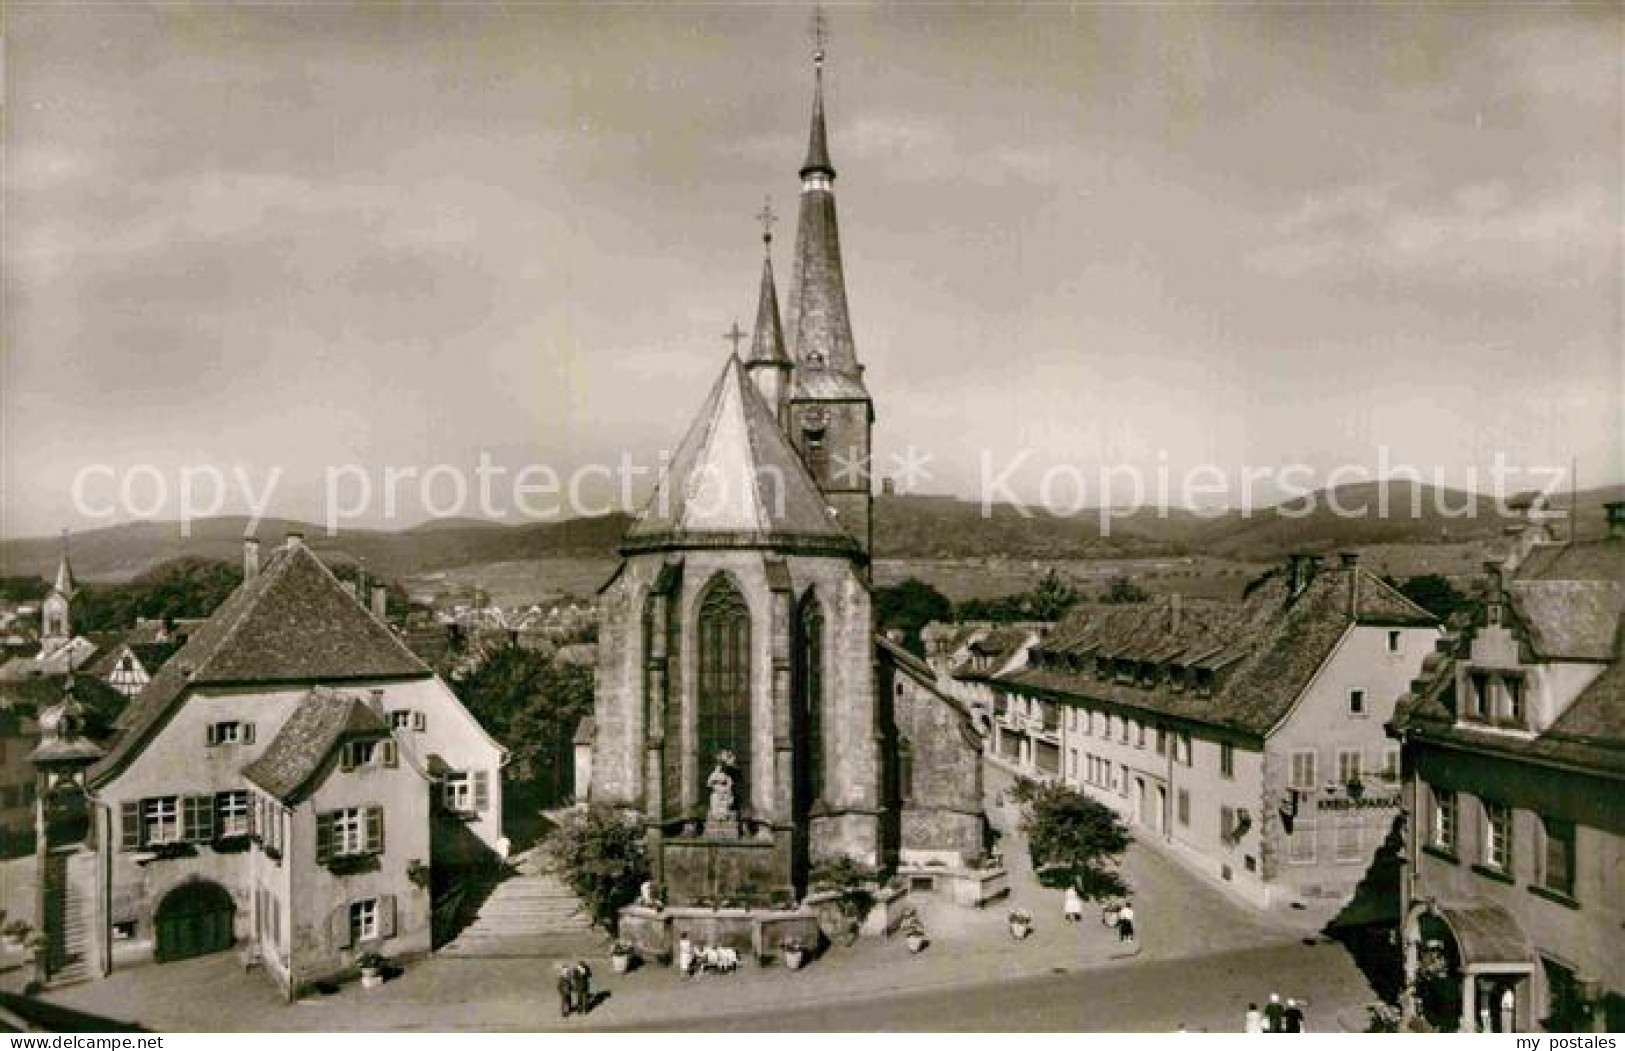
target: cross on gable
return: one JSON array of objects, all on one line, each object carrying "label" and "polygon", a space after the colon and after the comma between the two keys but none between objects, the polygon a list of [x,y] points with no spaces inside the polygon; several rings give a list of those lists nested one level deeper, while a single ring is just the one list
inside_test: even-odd
[{"label": "cross on gable", "polygon": [[733,352],[737,355],[740,343],[747,338],[747,334],[739,326],[735,319],[730,330],[723,334],[723,338],[729,340],[733,345]]}]

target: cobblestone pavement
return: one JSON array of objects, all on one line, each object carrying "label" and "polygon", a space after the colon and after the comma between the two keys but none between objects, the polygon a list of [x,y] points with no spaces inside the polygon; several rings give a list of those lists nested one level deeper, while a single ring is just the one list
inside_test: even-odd
[{"label": "cobblestone pavement", "polygon": [[[623,976],[612,974],[606,960],[593,961],[597,986],[609,996],[586,1018],[559,1019],[551,960],[429,958],[410,966],[402,976],[373,991],[350,985],[334,994],[286,1005],[263,975],[244,975],[227,955],[119,972],[105,980],[56,992],[50,999],[65,1006],[166,1031],[257,1030],[450,1030],[630,1027],[733,1025],[766,1028],[772,1018],[816,1020],[829,1005],[906,998],[914,1011],[945,991],[1022,983],[1022,989],[1046,989],[1045,983],[1077,983],[1086,971],[1115,988],[1140,988],[1133,975],[1142,974],[1145,997],[1133,1018],[1143,1019],[1161,1003],[1170,1014],[1169,979],[1186,960],[1194,972],[1229,975],[1234,989],[1210,995],[1188,1020],[1219,1019],[1274,990],[1316,1003],[1328,1018],[1372,997],[1349,958],[1336,945],[1305,945],[1299,933],[1279,917],[1252,911],[1150,848],[1131,846],[1123,868],[1134,890],[1140,943],[1123,945],[1092,910],[1081,925],[1063,921],[1060,893],[1036,885],[1012,811],[993,815],[1007,831],[1004,852],[1011,871],[1012,898],[980,910],[965,910],[925,897],[916,902],[932,941],[917,957],[898,939],[864,939],[851,948],[834,948],[800,972],[748,965],[737,974],[684,980],[669,968],[643,967]],[[1013,907],[1027,908],[1035,917],[1035,934],[1018,943],[1007,933],[1006,914]],[[967,1028],[998,1028],[997,999],[973,996],[963,1002],[988,1006],[990,1027],[962,1019]],[[1045,1028],[1044,1018],[1008,1019],[1008,1028]],[[1075,1018],[1068,1024],[1112,1029],[1103,1015],[1097,1023]],[[864,1018],[883,1017],[885,1008],[871,1003]],[[830,1013],[828,1024],[838,1028],[848,1012]],[[1251,959],[1240,972],[1226,958]]]}]

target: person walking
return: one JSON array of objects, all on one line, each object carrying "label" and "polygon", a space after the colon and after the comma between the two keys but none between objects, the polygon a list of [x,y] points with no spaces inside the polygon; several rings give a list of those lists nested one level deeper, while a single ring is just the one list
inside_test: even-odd
[{"label": "person walking", "polygon": [[573,969],[569,964],[560,964],[558,968],[557,985],[557,990],[560,996],[560,1017],[567,1017],[572,1013],[574,984]]},{"label": "person walking", "polygon": [[1133,940],[1136,936],[1135,925],[1135,915],[1131,902],[1125,902],[1118,911],[1117,922],[1117,929],[1120,942]]},{"label": "person walking", "polygon": [[1288,998],[1283,1014],[1284,1031],[1288,1033],[1304,1033],[1304,1013],[1294,998]]},{"label": "person walking", "polygon": [[1081,896],[1075,886],[1067,886],[1065,893],[1063,912],[1065,920],[1072,923],[1080,923],[1083,917],[1084,904]]},{"label": "person walking", "polygon": [[1263,1030],[1268,1033],[1280,1033],[1284,1031],[1284,1008],[1281,1002],[1279,994],[1272,992],[1264,1010],[1265,1025]]},{"label": "person walking", "polygon": [[1250,1034],[1263,1032],[1263,1019],[1256,1003],[1249,1003],[1245,1016],[1244,1032]]},{"label": "person walking", "polygon": [[592,996],[591,987],[591,970],[585,961],[577,961],[572,975],[573,981],[574,1004],[575,1010],[584,1015],[590,1013]]}]

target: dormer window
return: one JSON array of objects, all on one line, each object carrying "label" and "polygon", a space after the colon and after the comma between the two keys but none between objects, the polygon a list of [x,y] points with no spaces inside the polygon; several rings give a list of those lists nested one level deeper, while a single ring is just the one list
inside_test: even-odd
[{"label": "dormer window", "polygon": [[372,739],[347,742],[343,747],[342,756],[342,768],[347,771],[377,767],[395,767],[398,761],[394,740]]},{"label": "dormer window", "polygon": [[254,743],[254,723],[234,720],[212,722],[206,728],[206,745],[211,747]]}]

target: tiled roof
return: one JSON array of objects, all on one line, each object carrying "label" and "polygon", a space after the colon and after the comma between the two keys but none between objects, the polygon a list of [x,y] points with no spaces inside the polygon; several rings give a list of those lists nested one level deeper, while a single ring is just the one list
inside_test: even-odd
[{"label": "tiled roof", "polygon": [[1509,586],[1508,591],[1515,615],[1528,632],[1529,641],[1535,653],[1544,659],[1578,661],[1606,661],[1612,657],[1614,637],[1625,608],[1625,581],[1563,580],[1519,580]]},{"label": "tiled roof", "polygon": [[[1431,626],[1437,621],[1364,569],[1342,567],[1320,571],[1295,595],[1285,576],[1269,576],[1240,603],[1182,600],[1164,596],[1139,604],[1089,607],[1069,616],[1038,648],[1045,653],[1087,654],[1079,671],[1033,664],[1002,678],[1013,685],[1089,698],[1263,737],[1284,719],[1310,681],[1353,623],[1399,626]],[[1094,657],[1222,670],[1211,690],[1205,693],[1189,686],[1177,690],[1164,679],[1149,687],[1091,674]],[[1358,574],[1357,603],[1350,618],[1351,574]]]},{"label": "tiled roof", "polygon": [[279,551],[257,576],[241,584],[152,678],[120,720],[125,730],[116,748],[90,772],[95,783],[121,769],[125,760],[159,727],[190,685],[210,684],[334,683],[348,680],[428,677],[433,673],[393,633],[366,610],[308,548],[301,545]]},{"label": "tiled roof", "polygon": [[1476,904],[1471,906],[1440,905],[1436,908],[1444,916],[1456,938],[1461,966],[1532,962],[1532,955],[1527,939],[1514,917],[1498,904]]},{"label": "tiled roof", "polygon": [[383,715],[360,694],[319,687],[312,690],[301,702],[266,749],[243,770],[244,777],[285,804],[295,801],[339,743],[347,737],[373,737],[389,734],[389,726]]},{"label": "tiled roof", "polygon": [[768,544],[777,539],[809,540],[855,550],[855,544],[830,515],[824,497],[780,429],[775,413],[765,404],[737,357],[731,355],[643,512],[627,533],[624,547],[671,546],[735,539]]}]

